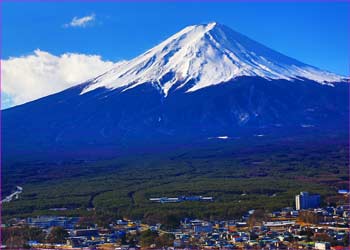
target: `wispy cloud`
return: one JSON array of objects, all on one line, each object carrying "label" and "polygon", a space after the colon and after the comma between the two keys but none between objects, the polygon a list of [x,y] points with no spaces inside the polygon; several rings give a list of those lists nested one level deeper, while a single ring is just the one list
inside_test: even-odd
[{"label": "wispy cloud", "polygon": [[65,89],[105,72],[117,64],[113,62],[104,60],[98,55],[92,55],[72,53],[67,53],[57,56],[45,51],[35,50],[33,54],[20,57],[12,57],[6,60],[1,60],[2,72],[2,90],[5,97],[2,102],[4,108],[34,100]]},{"label": "wispy cloud", "polygon": [[66,28],[71,27],[86,27],[94,23],[96,19],[96,16],[93,12],[92,14],[87,16],[81,17],[75,17],[70,21],[72,22],[62,25]]}]

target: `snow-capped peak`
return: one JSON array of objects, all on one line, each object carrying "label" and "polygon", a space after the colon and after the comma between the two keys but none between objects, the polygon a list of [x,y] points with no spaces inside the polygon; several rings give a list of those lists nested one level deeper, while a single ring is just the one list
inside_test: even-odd
[{"label": "snow-capped peak", "polygon": [[[144,83],[151,83],[162,91],[165,96],[172,90],[187,86],[188,93],[205,87],[226,82],[240,76],[257,76],[267,79],[283,79],[290,80],[306,78],[324,84],[345,80],[343,77],[305,64],[270,49],[223,25],[214,22],[209,24],[188,26],[158,45],[138,57],[120,64],[115,68],[96,78],[83,90],[81,94],[85,93],[100,87],[112,89],[123,87],[124,91]],[[190,82],[190,86],[186,85]]]}]

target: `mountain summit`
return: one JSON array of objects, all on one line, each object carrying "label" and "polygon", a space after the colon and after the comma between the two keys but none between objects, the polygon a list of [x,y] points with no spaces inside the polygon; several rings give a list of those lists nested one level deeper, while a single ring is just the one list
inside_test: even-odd
[{"label": "mountain summit", "polygon": [[123,62],[104,74],[61,92],[3,111],[2,122],[3,155],[16,161],[19,155],[36,159],[47,157],[55,157],[61,159],[63,155],[100,157],[107,154],[112,156],[121,151],[131,153],[133,149],[159,149],[165,145],[182,145],[197,142],[202,144],[210,143],[212,139],[247,138],[261,140],[256,135],[266,135],[267,139],[283,135],[288,137],[303,134],[321,136],[325,134],[338,135],[348,134],[349,116],[349,85],[343,77],[305,64],[270,49],[222,25],[214,23],[203,25],[189,26],[143,54],[129,61]]},{"label": "mountain summit", "polygon": [[258,76],[269,80],[276,79],[284,79],[288,80],[301,79],[309,79],[324,84],[341,81],[342,77],[332,73],[324,71],[303,63],[272,50],[221,24],[213,22],[208,24],[189,26],[182,30],[148,51],[132,60],[120,64],[115,68],[96,78],[81,92],[83,94],[100,87],[112,89],[120,88],[129,89],[144,83],[152,83],[162,91],[166,97],[169,92],[184,88],[189,92],[229,81],[239,76]]}]

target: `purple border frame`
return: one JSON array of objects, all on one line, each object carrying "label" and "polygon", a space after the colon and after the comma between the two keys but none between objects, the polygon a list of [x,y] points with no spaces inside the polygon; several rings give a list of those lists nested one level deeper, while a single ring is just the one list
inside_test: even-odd
[{"label": "purple border frame", "polygon": [[[137,3],[154,2],[160,3],[171,2],[214,2],[218,3],[231,2],[241,2],[262,3],[267,2],[286,3],[291,2],[300,3],[313,2],[311,3],[334,2],[342,2],[349,3],[348,8],[350,14],[350,0],[101,0],[103,1],[95,0],[0,0],[0,201],[2,200],[2,192],[1,194],[2,186],[2,93],[1,89],[2,85],[2,64],[1,66],[2,58],[2,34],[3,36],[2,27],[2,20],[3,2],[11,3],[22,2],[28,3],[33,2],[63,2],[67,3],[72,2],[99,2],[103,4],[105,2],[133,2]],[[0,227],[2,224],[2,203],[0,202]],[[348,139],[349,144],[348,147],[349,161],[350,159],[350,132]],[[350,50],[349,48],[348,59],[348,67],[350,72]],[[2,232],[0,229],[0,248],[2,245]],[[350,81],[349,79],[348,92],[349,97],[350,95]],[[348,173],[350,177],[350,162],[348,168]],[[348,203],[350,206],[350,195],[348,195]],[[350,190],[350,179],[348,185],[348,190]],[[348,32],[349,41],[350,39],[350,32]],[[349,111],[349,122],[350,120],[350,109]],[[350,25],[350,15],[348,21]],[[349,108],[350,106],[350,97],[349,99]],[[349,125],[349,132],[350,130],[350,123]]]}]

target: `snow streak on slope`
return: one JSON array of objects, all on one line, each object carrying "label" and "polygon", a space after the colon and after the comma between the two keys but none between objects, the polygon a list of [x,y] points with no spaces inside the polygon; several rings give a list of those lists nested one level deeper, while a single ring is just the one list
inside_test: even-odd
[{"label": "snow streak on slope", "polygon": [[[226,82],[240,76],[256,76],[268,79],[284,79],[289,80],[306,78],[324,84],[341,81],[345,78],[329,72],[321,70],[283,55],[264,46],[238,33],[223,25],[215,23],[211,23],[204,25],[197,25],[187,27],[150,50],[132,60],[124,62],[113,69],[94,79],[92,83],[82,91],[81,95],[102,86],[111,89],[123,87],[124,91],[144,83],[151,83],[162,91],[165,96],[172,90],[186,86],[189,92],[213,85]],[[191,79],[191,86],[186,85]]]}]

